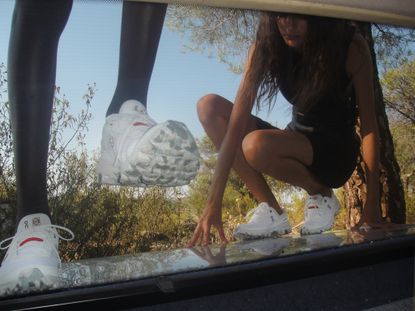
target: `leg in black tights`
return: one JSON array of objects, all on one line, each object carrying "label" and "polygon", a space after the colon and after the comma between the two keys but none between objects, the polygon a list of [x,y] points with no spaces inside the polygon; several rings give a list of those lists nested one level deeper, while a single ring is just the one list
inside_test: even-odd
[{"label": "leg in black tights", "polygon": [[114,113],[118,113],[120,107],[125,100],[133,99],[137,100],[146,106],[147,100],[147,94],[162,28],[167,5],[165,4],[145,3],[125,1],[123,5],[121,35],[118,78],[117,86],[112,100],[107,112],[107,116]]},{"label": "leg in black tights", "polygon": [[11,31],[8,60],[8,83],[11,120],[13,136],[16,173],[18,220],[27,214],[40,213],[49,214],[47,203],[46,180],[46,174],[49,132],[56,71],[56,61],[58,41],[68,19],[72,5],[72,1],[38,0],[18,0],[15,7]]},{"label": "leg in black tights", "polygon": [[[118,80],[116,89],[112,100],[107,112],[107,118],[104,126],[101,144],[101,156],[97,166],[98,181],[105,184],[119,185],[119,184],[143,187],[154,185],[171,186],[187,185],[196,174],[199,166],[199,156],[193,136],[183,123],[170,120],[157,124],[148,116],[145,110],[137,101],[147,107],[147,93],[155,59],[167,5],[127,1],[123,7]],[[122,108],[125,113],[117,114],[125,102]],[[133,114],[136,122],[130,121]]]},{"label": "leg in black tights", "polygon": [[[59,273],[60,259],[56,248],[60,237],[55,228],[44,214],[49,215],[46,179],[49,135],[55,83],[57,50],[59,39],[67,21],[72,7],[72,0],[17,0],[13,17],[9,48],[8,71],[10,114],[13,136],[16,173],[18,229],[0,266],[0,287],[7,286],[7,291],[19,291],[30,284],[37,284],[42,287],[54,286]],[[120,60],[119,79],[114,97],[109,107],[108,114],[118,112],[122,103],[130,98],[146,103],[147,92],[166,8],[166,5],[155,5],[124,2]],[[66,231],[73,237],[73,233],[69,229],[61,228]]]},{"label": "leg in black tights", "polygon": [[[9,52],[8,70],[9,94],[15,153],[18,219],[28,214],[39,213],[49,214],[46,189],[46,172],[50,123],[56,72],[56,58],[59,39],[67,21],[72,7],[72,0],[59,1],[49,0],[18,0],[16,4],[13,18]],[[123,7],[118,82],[114,95],[106,115],[117,113],[122,103],[129,99],[136,99],[146,106],[148,89],[167,5],[133,2],[124,2]]]},{"label": "leg in black tights", "polygon": [[[14,13],[10,41],[8,65],[9,97],[11,108],[11,121],[13,132],[16,171],[18,220],[28,214],[39,213],[49,214],[47,203],[46,178],[49,133],[56,72],[56,61],[58,42],[69,16],[73,0],[58,1],[54,0],[17,0]],[[129,99],[135,99],[146,105],[147,93],[167,5],[132,2],[124,2],[120,52],[118,81],[114,96],[106,114],[117,113],[122,103]]]}]

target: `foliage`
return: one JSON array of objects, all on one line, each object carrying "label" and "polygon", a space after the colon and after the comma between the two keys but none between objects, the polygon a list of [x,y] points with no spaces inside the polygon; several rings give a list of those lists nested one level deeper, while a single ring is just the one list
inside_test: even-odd
[{"label": "foliage", "polygon": [[401,62],[411,58],[413,55],[413,44],[415,41],[415,30],[413,29],[398,27],[394,26],[373,24],[372,30],[377,58],[381,63],[381,67],[385,71],[399,66]]},{"label": "foliage", "polygon": [[[401,176],[404,181],[410,178],[414,178],[415,168],[415,124],[401,122],[399,121],[393,121],[391,127],[392,133],[393,133],[396,156],[401,168]],[[410,186],[405,181],[406,188]]]},{"label": "foliage", "polygon": [[415,223],[415,152],[414,154],[415,146],[415,124],[408,122],[404,122],[400,119],[396,119],[392,122],[391,129],[393,136],[397,160],[401,169],[401,178],[405,192],[407,223]]},{"label": "foliage", "polygon": [[[232,72],[239,73],[243,71],[244,65],[249,47],[254,40],[260,15],[260,11],[217,8],[211,7],[188,5],[169,5],[167,13],[166,24],[172,30],[178,33],[186,40],[184,44],[186,51],[205,53],[210,57],[215,57],[220,61],[226,63]],[[372,31],[377,57],[382,63],[382,68],[386,69],[397,66],[400,60],[410,58],[412,55],[413,44],[415,41],[415,30],[386,25],[373,24]]]},{"label": "foliage", "polygon": [[[95,157],[89,155],[84,142],[91,116],[89,109],[95,93],[95,85],[90,85],[87,89],[84,99],[85,107],[77,116],[70,112],[70,104],[58,86],[55,91],[52,115],[49,147],[47,183],[49,207],[54,223],[65,226],[74,232],[76,238],[71,243],[61,243],[61,257],[65,260],[114,255],[183,246],[191,231],[186,224],[186,214],[182,212],[181,193],[180,189],[170,189],[156,188],[142,189],[100,185],[95,182]],[[16,189],[13,159],[13,146],[8,113],[6,69],[3,63],[0,67],[0,136],[1,140],[0,149],[0,216],[2,220],[0,227],[0,235],[1,239],[11,236],[15,230],[16,204]]]},{"label": "foliage", "polygon": [[415,59],[411,61],[405,61],[396,68],[389,69],[383,76],[381,81],[383,89],[385,102],[387,106],[393,114],[397,114],[396,118],[409,122],[415,125]]},{"label": "foliage", "polygon": [[415,91],[415,59],[410,60],[404,59],[400,63],[396,68],[391,68],[384,73],[381,81],[384,94],[385,102],[389,111],[391,126],[390,126],[393,137],[393,141],[395,149],[395,154],[401,170],[401,178],[405,192],[406,211],[407,223],[415,223],[415,156],[414,152],[415,148],[415,99],[414,95]]},{"label": "foliage", "polygon": [[166,22],[167,26],[172,30],[180,34],[187,41],[184,44],[186,51],[195,51],[201,53],[205,53],[210,57],[216,57],[227,65],[232,72],[241,73],[247,56],[248,48],[254,39],[259,18],[259,12],[246,10],[232,9],[223,9],[181,5],[172,5],[168,7]]},{"label": "foliage", "polygon": [[9,105],[7,101],[5,101],[7,97],[7,81],[5,77],[7,72],[4,64],[0,64],[0,99],[1,103],[0,110],[0,142],[1,140],[0,149],[0,202],[7,202],[7,198],[13,197],[15,192],[14,164],[11,155],[13,152],[11,128],[8,115],[9,111]]}]

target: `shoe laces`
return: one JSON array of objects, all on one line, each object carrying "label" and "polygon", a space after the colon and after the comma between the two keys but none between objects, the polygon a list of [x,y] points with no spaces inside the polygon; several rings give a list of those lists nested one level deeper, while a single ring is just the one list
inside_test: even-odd
[{"label": "shoe laces", "polygon": [[[309,220],[311,218],[316,215],[321,216],[321,211],[320,206],[323,199],[324,198],[320,195],[312,195],[314,196],[310,196],[307,201],[305,207],[305,221]],[[311,206],[315,206],[314,208],[310,208]]]},{"label": "shoe laces", "polygon": [[[52,234],[56,234],[56,236],[60,239],[65,241],[69,241],[73,240],[75,236],[73,232],[69,229],[65,227],[57,225],[49,224],[45,224],[47,225],[42,225],[35,227],[38,229],[43,229],[49,233]],[[12,243],[12,240],[16,237],[22,234],[23,233],[15,233],[17,234],[13,236],[5,239],[0,242],[0,250],[5,250],[9,248]],[[69,237],[65,237],[59,234],[58,230],[54,231],[56,232],[51,232],[51,229],[58,229],[64,231],[69,234]],[[5,243],[10,242],[7,244]]]}]

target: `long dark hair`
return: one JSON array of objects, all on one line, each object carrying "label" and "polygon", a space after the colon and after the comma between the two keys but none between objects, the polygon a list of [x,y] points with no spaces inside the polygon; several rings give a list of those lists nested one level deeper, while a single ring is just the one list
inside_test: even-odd
[{"label": "long dark hair", "polygon": [[251,66],[247,73],[245,94],[252,102],[256,101],[258,108],[262,100],[268,101],[269,109],[274,104],[276,95],[282,86],[289,86],[297,91],[288,100],[304,111],[316,103],[327,90],[341,91],[341,80],[344,72],[347,49],[346,42],[349,42],[355,30],[348,21],[322,17],[304,16],[308,21],[307,36],[299,52],[286,45],[277,27],[277,13],[264,12],[261,17],[255,42],[255,48],[251,60]]}]

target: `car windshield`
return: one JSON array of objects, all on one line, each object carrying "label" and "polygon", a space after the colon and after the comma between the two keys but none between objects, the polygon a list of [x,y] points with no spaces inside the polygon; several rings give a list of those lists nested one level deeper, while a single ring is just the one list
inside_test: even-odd
[{"label": "car windshield", "polygon": [[[230,105],[237,97],[250,48],[255,41],[262,12],[254,10],[217,8],[204,6],[168,5],[158,38],[152,42],[152,56],[143,42],[136,55],[147,60],[136,65],[127,44],[140,39],[144,28],[123,30],[123,1],[74,1],[60,38],[56,53],[56,68],[51,115],[48,119],[46,104],[37,109],[45,120],[51,120],[46,182],[48,203],[52,224],[42,225],[63,237],[59,245],[60,270],[52,285],[32,283],[33,272],[19,276],[25,286],[13,286],[6,282],[0,284],[0,299],[124,281],[259,261],[271,258],[286,258],[328,249],[338,249],[414,235],[415,207],[415,111],[413,105],[415,62],[413,58],[415,34],[411,28],[347,21],[361,32],[377,65],[373,68],[374,84],[380,139],[380,197],[379,210],[386,225],[372,228],[368,225],[361,230],[352,230],[359,222],[366,200],[367,185],[361,156],[356,170],[348,181],[333,191],[339,202],[339,211],[331,226],[307,236],[302,229],[310,214],[319,212],[307,200],[306,192],[299,187],[281,182],[265,174],[262,180],[268,184],[272,193],[286,212],[291,227],[281,234],[260,239],[240,239],[232,237],[239,225],[260,216],[261,206],[252,191],[234,171],[230,173],[223,197],[222,217],[227,244],[221,243],[221,237],[214,228],[207,245],[188,247],[205,207],[219,152],[200,116],[201,103],[219,95]],[[47,55],[39,56],[29,45],[21,52],[17,47],[18,31],[31,33],[31,26],[23,23],[24,31],[12,23],[15,1],[3,0],[0,5],[0,234],[4,250],[0,255],[4,268],[6,252],[18,254],[10,237],[20,238],[16,220],[22,191],[17,188],[20,179],[14,152],[20,152],[15,142],[22,121],[10,122],[18,107],[14,102],[24,88],[41,89],[45,86],[30,75],[19,75],[16,68],[32,66],[45,77],[50,70]],[[266,124],[265,131],[295,127],[291,94],[293,87],[281,85],[268,104],[266,87],[259,110],[253,107],[252,114]],[[273,13],[276,29],[278,20],[285,22],[303,18],[286,12],[280,15]],[[301,35],[289,33],[283,40],[301,43]],[[117,164],[131,156],[146,160],[140,163]],[[145,76],[120,78],[128,71],[145,72]],[[37,236],[19,239],[20,245],[43,239]],[[118,97],[124,98],[122,110],[112,110]],[[47,31],[33,46],[47,44]],[[141,86],[126,96],[128,86],[136,83]],[[38,217],[30,220],[29,227],[37,228]],[[42,146],[26,149],[34,156]],[[20,146],[29,146],[30,140],[21,139]],[[265,75],[268,81],[276,82],[275,77]],[[27,105],[27,114],[37,115]],[[118,121],[123,111],[127,121]],[[140,87],[146,83],[149,87],[143,91]],[[29,102],[37,97],[29,93]],[[14,13],[15,23],[20,14]],[[161,133],[167,139],[157,137]]]}]

